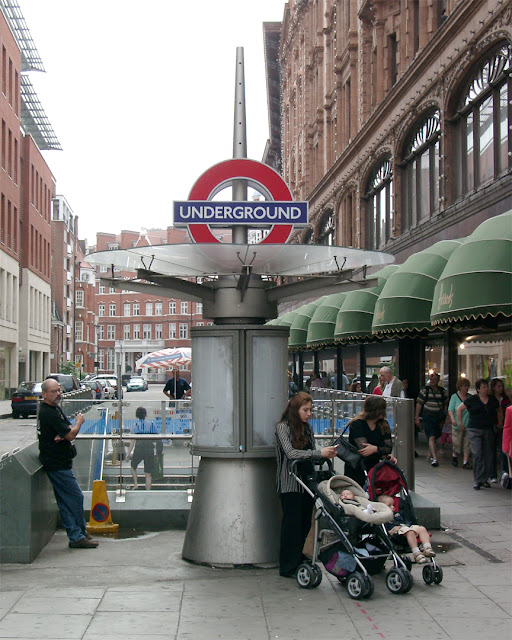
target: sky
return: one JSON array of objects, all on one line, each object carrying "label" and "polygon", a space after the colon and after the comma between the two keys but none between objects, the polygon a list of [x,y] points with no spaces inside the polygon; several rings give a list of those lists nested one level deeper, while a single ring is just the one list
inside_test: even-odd
[{"label": "sky", "polygon": [[46,71],[28,74],[63,150],[42,152],[56,180],[56,193],[64,196],[79,221],[79,236],[93,246],[96,232],[118,233],[125,229],[165,228],[172,223],[172,201],[186,200],[195,181],[209,167],[232,156],[236,47],[244,47],[248,157],[260,161],[269,135],[263,44],[263,22],[282,21],[285,0],[147,0],[138,3],[133,0],[19,0],[19,5]]}]

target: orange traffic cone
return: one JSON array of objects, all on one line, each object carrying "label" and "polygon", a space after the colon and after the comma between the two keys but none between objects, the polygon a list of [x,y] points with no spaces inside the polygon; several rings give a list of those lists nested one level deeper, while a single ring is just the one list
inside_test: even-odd
[{"label": "orange traffic cone", "polygon": [[90,533],[112,533],[119,531],[119,524],[114,524],[112,520],[108,497],[106,488],[106,484],[104,480],[94,480],[93,485],[90,515],[90,519],[87,525],[87,531]]}]

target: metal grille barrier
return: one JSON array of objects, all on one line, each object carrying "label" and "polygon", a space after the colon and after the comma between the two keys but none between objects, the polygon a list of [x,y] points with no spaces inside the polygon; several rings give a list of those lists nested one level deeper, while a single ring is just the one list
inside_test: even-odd
[{"label": "metal grille barrier", "polygon": [[[67,393],[61,403],[61,408],[73,425],[78,413],[82,413],[85,420],[75,441],[79,454],[74,462],[75,473],[80,484],[86,490],[90,490],[94,480],[103,479],[111,489],[125,487],[133,481],[126,455],[131,441],[149,440],[154,443],[161,440],[163,447],[163,454],[156,455],[152,489],[187,489],[193,486],[195,476],[194,471],[197,465],[188,448],[193,435],[192,404],[190,400],[168,401],[94,400],[76,399]],[[140,486],[144,488],[144,463],[140,462],[137,472]],[[136,416],[139,407],[144,407],[146,414],[144,423]]]}]

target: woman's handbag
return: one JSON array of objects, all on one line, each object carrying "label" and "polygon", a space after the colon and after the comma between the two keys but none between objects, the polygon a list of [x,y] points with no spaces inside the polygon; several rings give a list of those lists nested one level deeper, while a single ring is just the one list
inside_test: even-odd
[{"label": "woman's handbag", "polygon": [[361,465],[362,457],[357,448],[349,442],[342,436],[340,436],[334,441],[332,446],[337,447],[337,457],[353,468],[357,469]]}]

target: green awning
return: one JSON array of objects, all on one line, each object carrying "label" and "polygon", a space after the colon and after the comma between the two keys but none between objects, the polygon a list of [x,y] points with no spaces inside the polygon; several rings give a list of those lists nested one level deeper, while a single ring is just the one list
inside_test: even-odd
[{"label": "green awning", "polygon": [[506,213],[486,220],[453,252],[435,288],[431,312],[432,325],[445,326],[473,319],[501,316],[512,317],[512,210]]},{"label": "green awning", "polygon": [[379,296],[387,280],[400,267],[397,265],[388,265],[371,276],[378,278],[378,286],[365,289],[360,289],[348,292],[338,313],[335,322],[334,341],[346,343],[365,341],[372,338],[372,323],[375,306]]},{"label": "green awning", "polygon": [[336,318],[340,308],[347,294],[345,293],[337,293],[326,296],[323,300],[316,308],[309,324],[307,335],[307,347],[316,347],[333,344],[333,339],[336,322]]},{"label": "green awning", "polygon": [[409,257],[388,279],[375,305],[372,327],[373,335],[382,336],[388,334],[409,334],[433,329],[430,319],[431,309],[435,286],[453,252],[462,244],[462,240],[448,240],[438,242],[432,246]]},{"label": "green awning", "polygon": [[297,309],[295,318],[294,318],[290,328],[289,344],[289,348],[293,350],[298,350],[305,349],[307,345],[307,337],[308,327],[315,310],[322,303],[326,296],[322,296],[322,297]]},{"label": "green awning", "polygon": [[293,311],[287,312],[283,314],[277,318],[275,324],[279,325],[280,326],[286,326],[291,327],[292,324],[298,311]]}]

